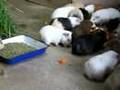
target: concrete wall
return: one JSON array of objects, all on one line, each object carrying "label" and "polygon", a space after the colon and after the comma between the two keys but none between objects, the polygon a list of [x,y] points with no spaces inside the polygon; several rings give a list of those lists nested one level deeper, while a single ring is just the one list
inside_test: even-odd
[{"label": "concrete wall", "polygon": [[81,2],[85,4],[89,4],[92,3],[97,4],[101,4],[105,6],[113,6],[119,4],[120,4],[120,0],[73,0],[73,2],[79,2],[77,3]]}]

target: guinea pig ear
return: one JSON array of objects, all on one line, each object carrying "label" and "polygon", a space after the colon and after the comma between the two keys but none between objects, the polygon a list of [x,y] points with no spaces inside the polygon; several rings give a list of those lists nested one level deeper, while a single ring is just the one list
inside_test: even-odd
[{"label": "guinea pig ear", "polygon": [[83,8],[78,8],[82,11],[84,18],[85,19],[90,19],[91,18],[91,14],[89,14],[89,12]]}]

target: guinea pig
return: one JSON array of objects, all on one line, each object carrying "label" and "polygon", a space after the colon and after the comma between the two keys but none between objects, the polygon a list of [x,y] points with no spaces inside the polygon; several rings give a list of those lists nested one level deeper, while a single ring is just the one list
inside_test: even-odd
[{"label": "guinea pig", "polygon": [[120,13],[117,9],[111,8],[105,8],[107,9],[102,9],[97,11],[93,13],[91,19],[89,20],[98,26],[106,26],[108,29],[108,31],[112,31],[117,28],[120,22]]},{"label": "guinea pig", "polygon": [[67,30],[72,31],[73,29],[74,28],[79,25],[81,21],[80,20],[79,18],[75,17],[70,17],[66,18],[59,18],[53,19],[50,23],[50,25],[54,26],[58,28]]},{"label": "guinea pig", "polygon": [[49,25],[42,27],[40,31],[41,39],[42,41],[48,45],[52,44],[57,45],[60,43],[62,43],[64,46],[64,44],[67,45],[71,44],[71,37],[72,33],[70,31],[62,30],[53,26]]},{"label": "guinea pig", "polygon": [[[76,4],[75,5],[74,4],[69,4],[62,7],[58,8],[54,10],[51,17],[52,19],[60,18],[63,17],[63,18],[67,18],[67,17],[74,17],[75,16],[75,17],[79,17],[80,20],[83,21],[83,14],[79,8],[83,8],[83,5],[80,5],[80,6],[75,6]],[[78,8],[79,7],[79,8]]]},{"label": "guinea pig", "polygon": [[102,31],[95,31],[93,32],[92,32],[88,34],[81,35],[78,37],[73,39],[73,34],[72,37],[72,54],[79,55],[85,55],[94,53],[99,50],[102,49],[104,44],[107,40],[106,36],[106,32]]},{"label": "guinea pig", "polygon": [[101,54],[95,56],[91,58],[87,61],[85,62],[84,67],[84,74],[88,79],[98,81],[103,81],[107,78],[108,74],[109,76],[112,71],[113,71],[119,60],[118,59],[119,54],[116,52],[112,50],[108,50],[110,51],[107,51]]},{"label": "guinea pig", "polygon": [[107,79],[104,84],[105,84],[106,88],[106,90],[120,90],[120,65],[118,65],[112,73]]}]

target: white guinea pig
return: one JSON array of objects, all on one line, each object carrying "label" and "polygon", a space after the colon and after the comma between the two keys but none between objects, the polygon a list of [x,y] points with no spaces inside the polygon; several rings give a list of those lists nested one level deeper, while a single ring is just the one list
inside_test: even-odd
[{"label": "white guinea pig", "polygon": [[118,62],[118,53],[114,52],[116,51],[110,50],[102,54],[95,56],[91,58],[85,63],[85,68],[84,66],[85,70],[85,74],[89,79],[94,80],[98,80],[99,81],[104,80],[106,75],[110,74],[113,69],[114,69]]},{"label": "white guinea pig", "polygon": [[56,45],[58,45],[60,43],[64,44],[62,45],[67,45],[71,44],[71,35],[72,33],[70,31],[62,30],[53,26],[49,25],[46,25],[48,26],[43,26],[45,27],[41,28],[40,33],[42,41],[46,43],[48,45],[50,45],[52,43]]},{"label": "white guinea pig", "polygon": [[67,30],[72,31],[72,29],[81,24],[79,23],[81,22],[79,18],[75,17],[69,17],[67,18],[58,18],[54,19],[51,21],[50,25],[54,26],[58,28]]},{"label": "white guinea pig", "polygon": [[112,8],[108,8],[106,9],[101,9],[93,13],[90,21],[96,24],[100,24],[106,22],[107,22],[112,19],[120,18],[120,12],[116,9]]}]

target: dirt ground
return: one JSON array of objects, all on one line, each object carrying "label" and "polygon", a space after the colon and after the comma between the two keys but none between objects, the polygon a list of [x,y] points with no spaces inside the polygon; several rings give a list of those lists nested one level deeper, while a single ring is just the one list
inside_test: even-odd
[{"label": "dirt ground", "polygon": [[[75,56],[71,54],[71,49],[69,48],[58,47],[60,46],[56,47],[49,47],[44,55],[40,56],[37,57],[22,63],[15,65],[12,66],[6,65],[1,64],[1,69],[4,69],[4,75],[1,74],[0,77],[0,90],[106,90],[104,83],[98,83],[87,80],[83,75],[83,66],[85,62],[90,56]],[[43,6],[37,5],[30,3],[27,2],[23,0],[8,0],[9,4],[9,12],[12,17],[15,21],[20,27],[20,29],[17,34],[23,34],[28,35],[34,38],[35,39],[40,40],[39,29],[50,22],[50,16],[54,8],[50,8]],[[66,64],[59,64],[58,62],[61,58],[65,58],[66,60]]]}]

